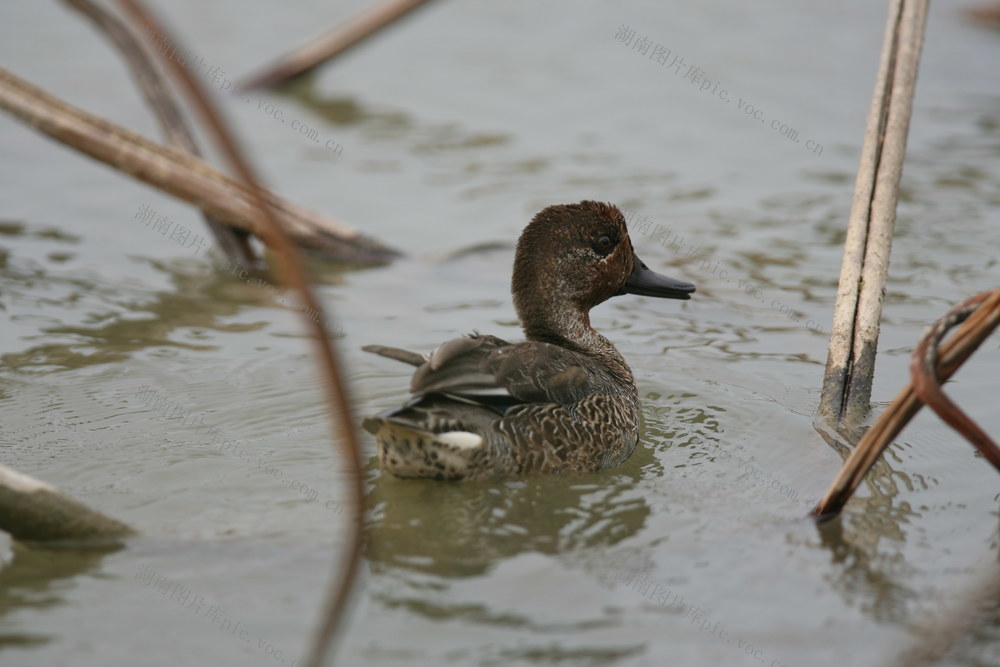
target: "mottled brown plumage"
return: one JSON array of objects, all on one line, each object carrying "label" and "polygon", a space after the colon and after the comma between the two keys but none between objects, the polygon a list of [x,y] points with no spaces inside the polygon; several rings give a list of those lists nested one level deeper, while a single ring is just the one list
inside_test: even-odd
[{"label": "mottled brown plumage", "polygon": [[653,273],[635,256],[621,212],[610,204],[586,201],[577,204],[552,206],[541,211],[523,231],[517,245],[512,282],[513,302],[528,340],[513,344],[493,336],[477,334],[448,341],[426,356],[394,348],[370,345],[363,349],[417,366],[411,382],[412,399],[405,405],[366,419],[363,426],[375,435],[382,468],[397,476],[458,480],[486,479],[515,474],[598,470],[619,464],[631,454],[639,436],[639,402],[632,372],[615,346],[590,326],[589,309],[614,296],[627,293],[688,300],[695,286]]}]

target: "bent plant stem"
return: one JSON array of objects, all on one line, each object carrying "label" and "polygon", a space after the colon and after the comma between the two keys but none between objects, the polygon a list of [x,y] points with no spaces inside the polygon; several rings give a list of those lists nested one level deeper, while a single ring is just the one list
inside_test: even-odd
[{"label": "bent plant stem", "polygon": [[[902,430],[923,405],[915,385],[921,381],[915,377],[899,394],[852,451],[822,499],[809,514],[823,521],[839,514],[862,480],[884,450]],[[939,383],[948,380],[1000,323],[1000,287],[969,299],[954,307],[939,322],[955,321],[955,313],[975,307],[975,312],[968,316],[961,327],[942,347],[937,359],[936,377]],[[936,329],[932,329],[914,352],[914,362],[920,364],[926,356],[924,343],[934,336]]]},{"label": "bent plant stem", "polygon": [[313,39],[256,74],[250,76],[239,86],[244,89],[259,88],[278,85],[303,75],[327,61],[345,52],[430,1],[428,0],[389,0]]},{"label": "bent plant stem", "polygon": [[[988,460],[1000,471],[1000,447],[944,393],[936,375],[938,359],[938,347],[943,338],[951,328],[964,321],[978,309],[987,311],[987,317],[991,311],[989,293],[984,293],[964,303],[937,322],[930,334],[919,343],[913,354],[911,361],[911,373],[914,379],[914,388],[919,398],[936,412],[940,418],[972,442],[983,455]],[[1000,288],[992,296],[992,311],[997,311],[1000,304]]]},{"label": "bent plant stem", "polygon": [[[222,121],[219,113],[203,88],[180,62],[167,61],[169,66],[215,136],[220,149],[249,188],[256,203],[264,214],[266,222],[265,242],[277,251],[278,275],[299,292],[305,305],[321,315],[317,319],[305,318],[314,335],[326,381],[325,386],[334,428],[347,468],[347,476],[351,483],[350,503],[353,507],[353,521],[349,522],[350,537],[347,557],[343,560],[336,586],[331,591],[324,619],[311,651],[308,663],[311,667],[320,667],[324,662],[351,595],[362,553],[362,522],[364,507],[364,484],[361,474],[362,465],[360,448],[352,420],[346,384],[322,314],[322,309],[310,288],[305,269],[276,211],[270,206],[258,180]],[[159,35],[170,37],[139,0],[118,0],[136,22],[148,26]],[[179,43],[171,38],[170,43]]]},{"label": "bent plant stem", "polygon": [[[67,104],[0,67],[0,107],[38,131],[80,152],[136,179],[194,205],[225,222],[259,236],[263,236],[265,225],[264,214],[246,186],[215,169],[203,160],[179,149],[160,145],[122,127]],[[399,256],[398,252],[338,221],[320,215],[266,190],[267,201],[284,214],[290,232],[300,246],[313,249],[327,258],[364,265],[383,264]]]},{"label": "bent plant stem", "polygon": [[[119,50],[130,68],[133,77],[147,103],[156,116],[167,143],[197,156],[199,152],[196,142],[186,123],[179,107],[171,96],[169,87],[129,27],[111,13],[89,0],[63,0],[66,4],[75,9],[94,23]],[[249,235],[246,231],[228,226],[225,222],[203,211],[206,224],[227,257],[238,264],[256,269],[263,264],[256,259],[253,249],[249,243]]]}]

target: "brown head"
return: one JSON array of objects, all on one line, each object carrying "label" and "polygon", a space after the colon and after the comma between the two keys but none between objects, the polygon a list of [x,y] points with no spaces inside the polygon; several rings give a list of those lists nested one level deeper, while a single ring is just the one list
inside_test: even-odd
[{"label": "brown head", "polygon": [[512,283],[514,305],[528,339],[575,343],[591,331],[588,314],[590,309],[614,296],[629,293],[662,298],[688,299],[695,288],[692,284],[662,276],[650,270],[634,253],[624,218],[616,206],[599,202],[585,201],[575,204],[550,206],[538,213],[522,233],[517,244]]}]

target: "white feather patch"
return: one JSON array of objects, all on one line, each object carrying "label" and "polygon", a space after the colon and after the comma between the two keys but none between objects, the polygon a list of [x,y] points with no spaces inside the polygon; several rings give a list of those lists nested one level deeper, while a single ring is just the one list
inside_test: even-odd
[{"label": "white feather patch", "polygon": [[482,437],[474,433],[463,431],[453,431],[436,434],[435,439],[441,443],[457,447],[463,449],[471,449],[481,446],[483,441]]}]

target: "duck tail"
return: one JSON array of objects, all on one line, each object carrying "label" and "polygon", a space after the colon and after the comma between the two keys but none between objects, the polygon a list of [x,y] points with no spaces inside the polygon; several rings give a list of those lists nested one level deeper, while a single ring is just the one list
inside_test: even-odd
[{"label": "duck tail", "polygon": [[432,478],[442,480],[460,480],[470,478],[476,468],[476,464],[485,449],[484,437],[468,431],[448,431],[438,433],[421,428],[408,421],[387,416],[368,417],[363,422],[364,428],[375,435],[381,468],[397,477],[408,478]]},{"label": "duck tail", "polygon": [[364,351],[382,356],[418,367],[422,365],[427,361],[427,357],[404,349],[378,345],[367,345],[360,348]]}]

